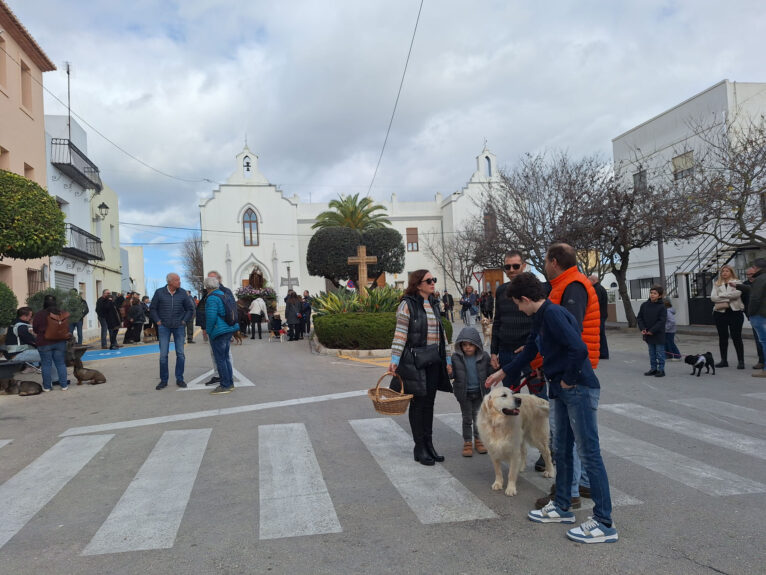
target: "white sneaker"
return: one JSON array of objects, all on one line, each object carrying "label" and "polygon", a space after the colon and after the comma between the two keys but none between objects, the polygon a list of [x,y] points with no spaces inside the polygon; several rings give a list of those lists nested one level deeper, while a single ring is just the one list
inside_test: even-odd
[{"label": "white sneaker", "polygon": [[578,527],[571,529],[567,531],[567,537],[571,540],[588,544],[591,543],[612,543],[618,541],[618,534],[614,524],[610,527],[606,527],[603,523],[597,521],[590,516],[587,521],[583,523]]}]

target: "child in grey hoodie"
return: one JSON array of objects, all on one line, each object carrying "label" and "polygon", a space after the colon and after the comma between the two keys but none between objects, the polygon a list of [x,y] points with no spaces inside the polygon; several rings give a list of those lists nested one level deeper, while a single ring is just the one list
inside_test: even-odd
[{"label": "child in grey hoodie", "polygon": [[462,453],[463,457],[472,457],[474,445],[477,453],[484,454],[488,452],[479,438],[476,422],[483,395],[488,391],[483,384],[491,373],[490,356],[483,348],[482,340],[478,331],[472,327],[463,327],[455,341],[455,350],[452,356],[452,376],[454,380],[453,386],[454,394],[460,406],[462,415],[462,430],[464,445]]}]

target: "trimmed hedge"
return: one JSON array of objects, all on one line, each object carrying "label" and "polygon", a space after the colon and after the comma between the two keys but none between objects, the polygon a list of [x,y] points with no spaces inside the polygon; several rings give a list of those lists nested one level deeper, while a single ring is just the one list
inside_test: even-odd
[{"label": "trimmed hedge", "polygon": [[16,317],[16,313],[18,306],[18,301],[11,289],[4,283],[0,282],[0,327],[6,327],[10,325]]},{"label": "trimmed hedge", "polygon": [[42,310],[45,295],[52,295],[56,297],[57,304],[59,309],[70,313],[70,322],[73,323],[82,319],[82,305],[78,294],[73,294],[68,290],[64,290],[56,288],[49,288],[31,295],[27,298],[27,305],[32,308],[35,313]]},{"label": "trimmed hedge", "polygon": [[[396,314],[393,312],[361,313],[344,313],[319,316],[314,319],[314,327],[318,340],[323,346],[333,349],[390,349],[396,325]],[[442,320],[448,341],[452,342],[452,324],[443,317]]]}]

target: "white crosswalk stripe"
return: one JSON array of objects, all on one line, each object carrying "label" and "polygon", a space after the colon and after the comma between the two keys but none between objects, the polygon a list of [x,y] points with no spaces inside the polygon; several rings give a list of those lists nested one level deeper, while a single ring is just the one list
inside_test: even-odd
[{"label": "white crosswalk stripe", "polygon": [[92,435],[80,437],[64,438],[6,482],[0,488],[0,549],[37,513],[112,439],[113,435]]},{"label": "white crosswalk stripe", "polygon": [[759,410],[707,398],[683,398],[670,401],[713,414],[735,419],[749,423],[766,426],[766,416]]},{"label": "white crosswalk stripe", "polygon": [[[548,493],[554,480],[542,476],[542,474],[534,471],[534,463],[539,456],[538,451],[534,448],[528,448],[527,457],[527,464],[524,469],[520,472],[519,477],[531,484],[543,492]],[[613,506],[621,506],[638,505],[643,504],[643,501],[625,493],[610,484],[610,493]],[[462,415],[459,413],[452,413],[448,414],[441,414],[434,416],[462,436]],[[591,499],[582,499],[582,509],[590,509],[595,505]],[[494,476],[490,469],[487,476],[490,482]]]},{"label": "white crosswalk stripe", "polygon": [[495,518],[496,514],[440,465],[425,467],[414,463],[412,457],[412,438],[392,419],[375,418],[350,421],[351,426],[373,456],[383,471],[421,523],[428,524]]},{"label": "white crosswalk stripe", "polygon": [[4,446],[9,444],[14,440],[5,439],[4,440],[0,440],[0,448],[4,447]]},{"label": "white crosswalk stripe", "polygon": [[260,540],[328,533],[337,533],[342,531],[306,428],[302,423],[259,426]]},{"label": "white crosswalk stripe", "polygon": [[713,496],[723,496],[766,492],[766,485],[739,476],[730,472],[717,468],[647,442],[643,439],[637,439],[605,426],[600,426],[600,441],[602,449],[691,487]]},{"label": "white crosswalk stripe", "polygon": [[756,393],[752,393],[744,394],[746,397],[750,397],[762,400],[766,400],[766,392],[760,392]]},{"label": "white crosswalk stripe", "polygon": [[641,405],[630,403],[618,404],[601,405],[600,409],[617,414],[689,437],[699,441],[733,450],[761,459],[766,459],[766,440],[755,438],[742,434],[685,419],[672,414],[661,412]]},{"label": "white crosswalk stripe", "polygon": [[[212,390],[215,386],[206,386],[205,383],[213,376],[214,372],[212,369],[208,371],[188,382],[186,388],[178,388],[178,391],[199,390],[203,389]],[[233,368],[234,382],[235,387],[255,387],[255,384],[237,370]]]},{"label": "white crosswalk stripe", "polygon": [[109,516],[84,550],[82,555],[95,555],[131,551],[168,548],[172,547],[185,510],[211,433],[211,429],[171,430],[164,433]]}]

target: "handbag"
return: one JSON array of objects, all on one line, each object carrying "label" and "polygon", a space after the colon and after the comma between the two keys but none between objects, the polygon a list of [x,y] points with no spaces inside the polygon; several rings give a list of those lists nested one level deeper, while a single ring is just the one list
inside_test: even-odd
[{"label": "handbag", "polygon": [[719,302],[714,304],[714,311],[722,312],[727,310],[731,308],[728,302]]},{"label": "handbag", "polygon": [[415,367],[419,370],[441,362],[441,357],[439,351],[439,344],[433,344],[422,347],[410,348],[410,351],[413,357]]}]

